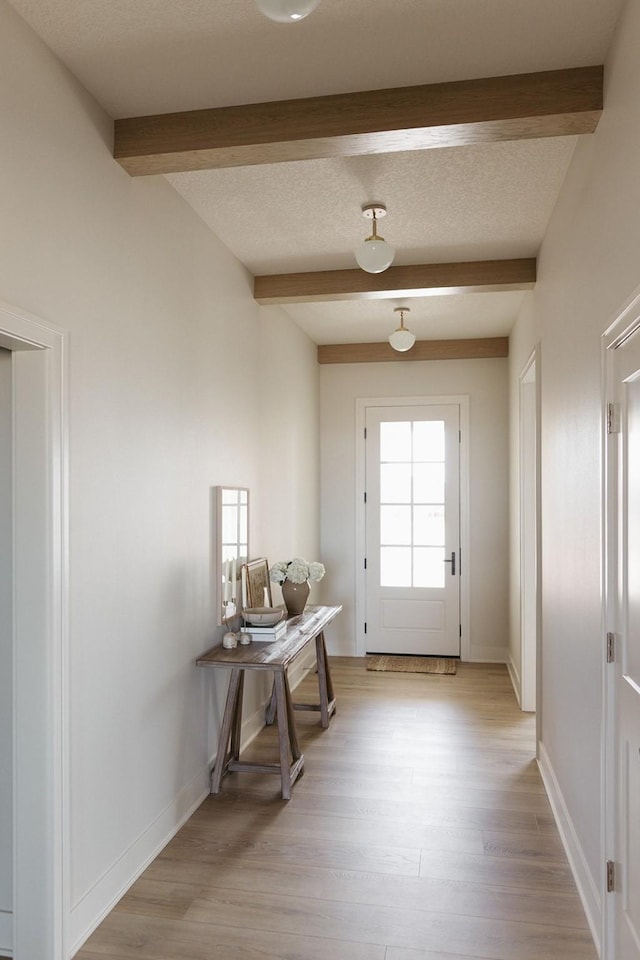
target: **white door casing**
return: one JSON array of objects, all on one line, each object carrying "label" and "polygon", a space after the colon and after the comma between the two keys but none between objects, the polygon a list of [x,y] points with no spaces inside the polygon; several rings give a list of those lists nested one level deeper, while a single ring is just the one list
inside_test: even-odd
[{"label": "white door casing", "polygon": [[[356,400],[356,487],[357,509],[356,554],[357,560],[356,631],[358,655],[363,656],[368,652],[390,652],[469,657],[469,570],[465,563],[468,551],[468,396],[439,396],[433,397],[378,398]],[[381,424],[419,423],[427,426],[444,418],[449,421],[448,457],[454,468],[447,470],[448,497],[455,501],[448,517],[448,538],[445,551],[432,569],[444,569],[443,589],[404,588],[397,586],[380,586],[380,519],[387,505],[380,505],[379,479],[386,466],[380,467],[378,438]],[[441,610],[444,593],[448,594],[449,612],[442,625],[448,620],[448,638],[430,618]],[[373,444],[364,439],[367,421],[375,434]],[[451,562],[451,555],[455,552],[455,575]],[[461,558],[464,576],[459,575]],[[432,552],[427,549],[421,551],[425,556]],[[367,458],[370,462],[367,479]]]},{"label": "white door casing", "polygon": [[520,376],[519,389],[519,434],[520,572],[520,659],[519,696],[520,706],[523,711],[535,711],[537,706],[537,680],[539,595],[538,591],[539,539],[539,483],[538,398],[536,353],[534,352],[527,362]]},{"label": "white door casing", "polygon": [[13,410],[13,809],[13,951],[15,960],[66,960],[66,934],[69,900],[68,743],[67,692],[68,598],[67,337],[62,331],[19,309],[0,302],[0,346],[12,352]]}]

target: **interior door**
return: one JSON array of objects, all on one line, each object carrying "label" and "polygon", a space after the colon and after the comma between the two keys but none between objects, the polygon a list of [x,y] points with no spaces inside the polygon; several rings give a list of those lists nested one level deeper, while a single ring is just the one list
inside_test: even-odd
[{"label": "interior door", "polygon": [[640,960],[640,332],[636,332],[615,351],[616,384],[620,417],[619,450],[618,535],[618,584],[617,649],[615,658],[616,750],[616,855],[615,956],[621,960]]},{"label": "interior door", "polygon": [[457,403],[448,404],[392,407],[367,407],[366,416],[366,651],[373,653],[460,656],[460,409]]}]

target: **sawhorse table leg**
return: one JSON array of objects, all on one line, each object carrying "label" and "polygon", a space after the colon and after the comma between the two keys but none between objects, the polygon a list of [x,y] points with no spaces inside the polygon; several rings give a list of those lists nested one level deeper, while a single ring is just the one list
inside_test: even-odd
[{"label": "sawhorse table leg", "polygon": [[[321,725],[324,729],[328,729],[330,718],[336,710],[336,702],[330,673],[325,641],[323,631],[315,637],[316,659],[316,666],[318,678],[319,694],[319,704],[296,703],[292,704],[293,709],[302,710],[319,711],[321,715]],[[269,703],[266,709],[265,720],[267,725],[273,724],[276,713],[276,689],[274,683]]]},{"label": "sawhorse table leg", "polygon": [[280,775],[283,799],[290,800],[293,782],[304,773],[304,758],[298,742],[292,701],[285,669],[275,670],[273,694],[275,712],[277,716],[279,763],[254,763],[240,759],[244,668],[232,668],[219,738],[216,759],[211,775],[211,795],[220,793],[222,778],[229,772],[247,772],[276,773]]}]

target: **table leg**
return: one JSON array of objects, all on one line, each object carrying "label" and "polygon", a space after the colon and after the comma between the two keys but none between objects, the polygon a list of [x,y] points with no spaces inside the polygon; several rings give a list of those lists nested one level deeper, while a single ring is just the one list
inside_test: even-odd
[{"label": "table leg", "polygon": [[270,699],[266,709],[265,718],[266,725],[272,725],[274,721],[276,712],[276,697],[275,682],[273,682]]},{"label": "table leg", "polygon": [[216,794],[220,792],[221,783],[228,761],[228,747],[232,729],[237,723],[237,714],[241,715],[241,691],[244,671],[239,668],[232,668],[219,738],[215,764],[211,776],[211,793]]},{"label": "table leg", "polygon": [[278,729],[279,749],[282,789],[282,798],[288,801],[291,797],[291,765],[289,757],[290,739],[284,671],[275,671],[274,684]]},{"label": "table leg", "polygon": [[241,736],[242,712],[245,671],[241,670],[236,698],[231,735],[231,759],[236,761],[239,760]]},{"label": "table leg", "polygon": [[289,740],[293,759],[297,760],[302,757],[302,753],[297,736],[297,730],[295,720],[294,706],[293,703],[287,675],[285,673],[284,680]]},{"label": "table leg", "polygon": [[334,692],[329,668],[325,642],[324,633],[320,632],[315,639],[316,647],[316,655],[320,702],[321,725],[324,729],[328,729],[330,717],[336,709]]}]

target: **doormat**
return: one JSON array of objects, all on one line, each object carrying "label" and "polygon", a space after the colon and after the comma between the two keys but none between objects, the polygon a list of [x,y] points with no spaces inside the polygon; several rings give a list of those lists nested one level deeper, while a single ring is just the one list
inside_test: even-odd
[{"label": "doormat", "polygon": [[456,660],[430,657],[377,655],[367,658],[367,670],[374,671],[455,675],[457,667]]}]

